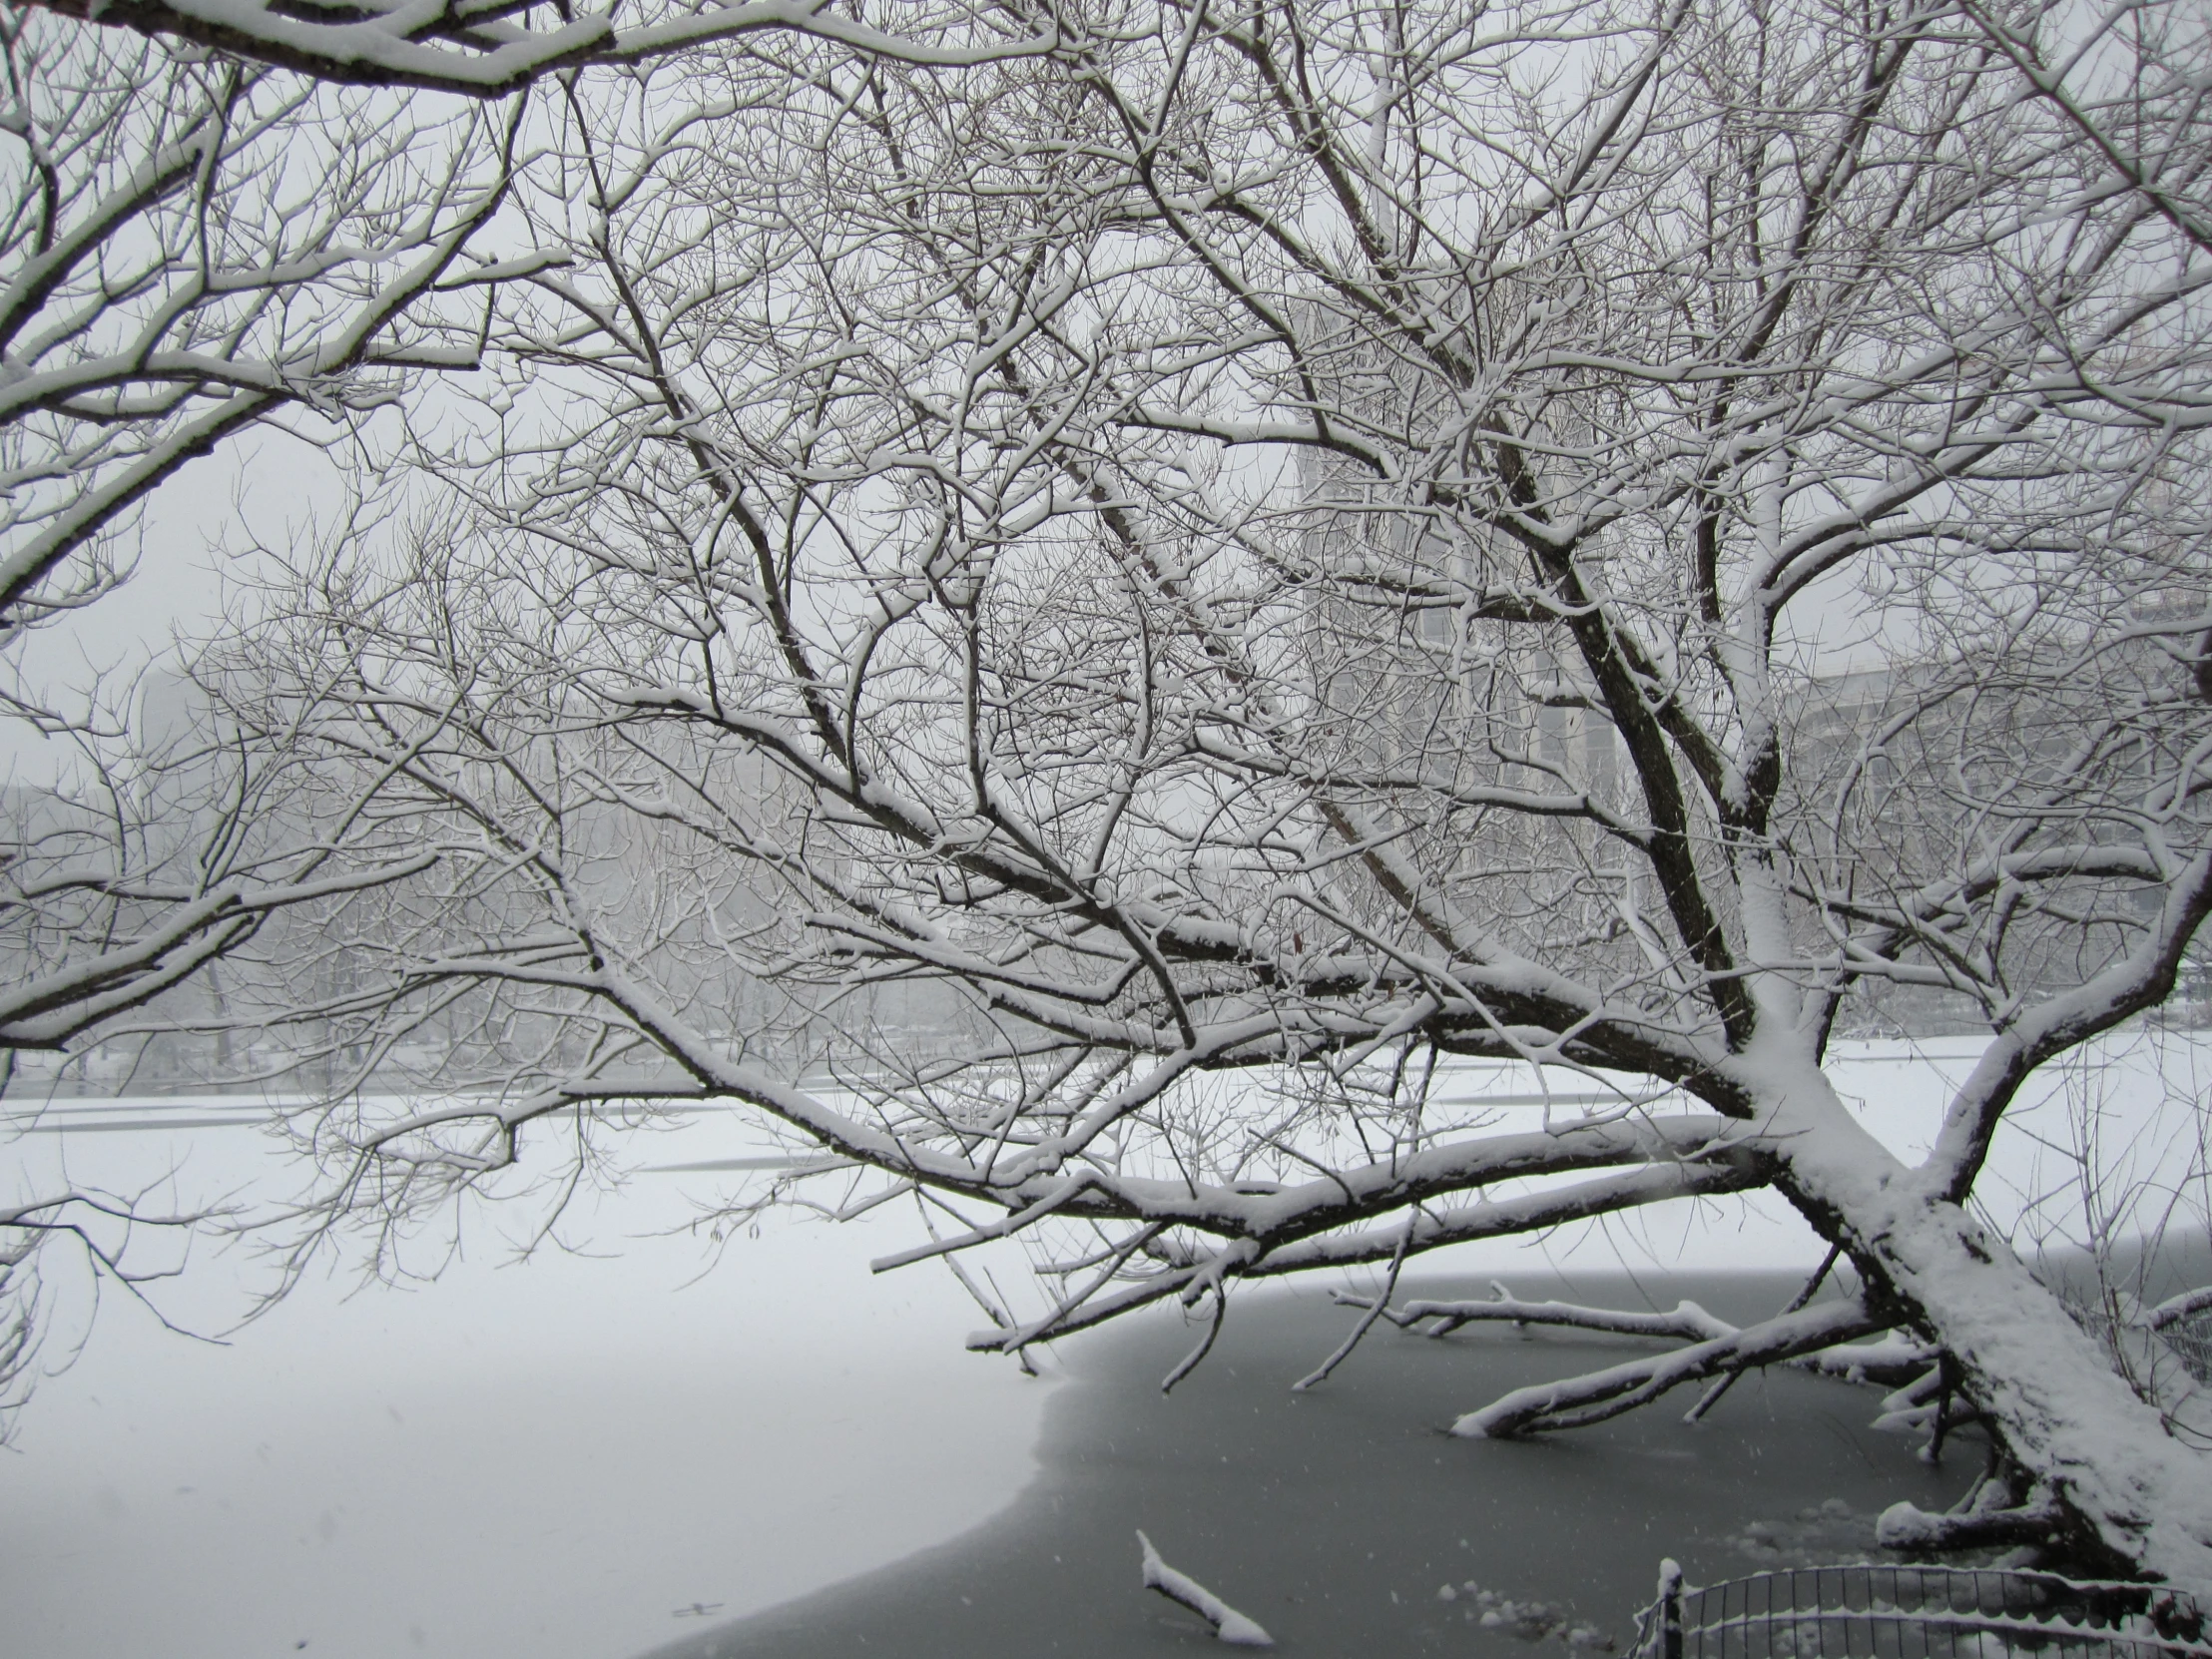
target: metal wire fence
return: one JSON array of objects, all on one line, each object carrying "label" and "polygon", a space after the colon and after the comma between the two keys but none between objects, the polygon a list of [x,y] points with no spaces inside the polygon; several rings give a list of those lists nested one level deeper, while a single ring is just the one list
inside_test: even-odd
[{"label": "metal wire fence", "polygon": [[2203,1385],[2212,1385],[2212,1308],[2186,1317],[2165,1328],[2160,1335],[2181,1361],[2193,1380]]},{"label": "metal wire fence", "polygon": [[1633,1659],[2000,1659],[2019,1654],[2045,1659],[2212,1659],[2203,1609],[2188,1594],[2154,1585],[2081,1582],[2046,1573],[1988,1569],[1868,1565],[1776,1571],[1697,1588],[1682,1584],[1679,1569],[1667,1562],[1658,1599],[1640,1615]]}]

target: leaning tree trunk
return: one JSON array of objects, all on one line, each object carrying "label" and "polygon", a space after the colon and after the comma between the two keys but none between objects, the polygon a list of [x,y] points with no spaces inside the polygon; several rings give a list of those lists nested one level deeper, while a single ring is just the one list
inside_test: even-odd
[{"label": "leaning tree trunk", "polygon": [[2001,1240],[1991,1237],[1963,1208],[1941,1197],[1932,1176],[1903,1166],[1863,1130],[1823,1078],[1800,1073],[1762,1125],[1761,1141],[1781,1149],[1782,1190],[1853,1256],[1867,1281],[1869,1297],[1938,1343],[1952,1359],[1956,1384],[2024,1475],[2048,1487],[2064,1546],[2100,1571],[2212,1587],[2212,1457],[2173,1437],[2157,1409],[2143,1402],[2116,1373],[2107,1357]]}]

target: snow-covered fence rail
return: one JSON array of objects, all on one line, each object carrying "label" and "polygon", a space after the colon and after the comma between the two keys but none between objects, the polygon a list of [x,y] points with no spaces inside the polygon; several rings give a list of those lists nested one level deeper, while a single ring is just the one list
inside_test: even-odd
[{"label": "snow-covered fence rail", "polygon": [[1632,1659],[1995,1659],[2014,1654],[2066,1659],[2212,1659],[2203,1610],[2191,1595],[2159,1585],[2076,1581],[2048,1573],[1993,1569],[1860,1565],[1767,1572],[1703,1587],[1686,1586],[1671,1560],[1663,1565],[1658,1598],[1640,1614]]}]

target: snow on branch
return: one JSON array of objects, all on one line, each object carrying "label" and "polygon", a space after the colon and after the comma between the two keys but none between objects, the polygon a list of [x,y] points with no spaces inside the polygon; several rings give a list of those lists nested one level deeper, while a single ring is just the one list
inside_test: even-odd
[{"label": "snow on branch", "polygon": [[[1338,1305],[1363,1309],[1409,1332],[1426,1324],[1425,1336],[1439,1339],[1471,1323],[1510,1322],[1517,1328],[1541,1325],[1651,1338],[1682,1338],[1698,1344],[1727,1343],[1745,1334],[1686,1299],[1670,1312],[1642,1312],[1594,1308],[1552,1301],[1534,1304],[1516,1299],[1501,1282],[1493,1281],[1490,1301],[1410,1301],[1392,1309],[1385,1301],[1336,1289],[1331,1296]],[[1933,1388],[1940,1358],[1938,1348],[1893,1336],[1871,1345],[1844,1343],[1800,1354],[1781,1363],[1844,1381],[1904,1385],[1887,1399],[1885,1424],[1924,1426],[1923,1416],[1900,1417],[1898,1413],[1917,1411],[1922,1403],[1918,1390]],[[1721,1379],[1685,1419],[1695,1422],[1744,1369],[1770,1360],[1748,1360],[1720,1367]],[[1797,1314],[1810,1301],[1811,1286],[1783,1314]],[[1637,1394],[1637,1404],[1654,1395]]]},{"label": "snow on branch", "polygon": [[1504,1438],[1549,1429],[1581,1426],[1624,1413],[1680,1385],[1728,1371],[1782,1362],[1886,1329],[1886,1323],[1856,1301],[1819,1304],[1694,1346],[1576,1378],[1514,1390],[1487,1406],[1456,1419],[1451,1431],[1462,1436]]},{"label": "snow on branch", "polygon": [[1940,1551],[1973,1548],[2049,1544],[2058,1534],[2065,1518],[2046,1490],[2039,1490],[2027,1504],[2004,1506],[2000,1482],[1983,1482],[1975,1488],[1974,1497],[1964,1508],[1948,1513],[1929,1512],[1903,1499],[1885,1509],[1876,1521],[1876,1541],[1881,1547],[1894,1550]]},{"label": "snow on branch", "polygon": [[[1434,1321],[1426,1335],[1440,1338],[1470,1323],[1508,1321],[1517,1326],[1542,1325],[1590,1330],[1630,1336],[1686,1338],[1698,1342],[1720,1341],[1740,1334],[1739,1329],[1711,1316],[1696,1303],[1684,1300],[1668,1313],[1642,1313],[1591,1308],[1554,1301],[1532,1303],[1518,1300],[1500,1283],[1492,1281],[1492,1301],[1411,1301],[1382,1315],[1408,1331],[1425,1321]],[[1341,1291],[1333,1292],[1333,1300],[1344,1306],[1371,1308],[1374,1300]]]},{"label": "snow on branch", "polygon": [[1235,1609],[1195,1580],[1166,1563],[1141,1528],[1136,1535],[1143,1551],[1142,1585],[1197,1614],[1211,1625],[1218,1639],[1231,1644],[1264,1647],[1274,1646],[1273,1638],[1255,1621]]},{"label": "snow on branch", "polygon": [[[110,923],[105,937],[114,941],[45,974],[24,974],[0,986],[0,1043],[15,1049],[54,1049],[119,1013],[145,1005],[244,942],[270,911],[408,879],[425,872],[436,864],[435,854],[420,854],[378,863],[319,880],[257,886],[237,880],[205,894],[183,896],[162,909],[136,938],[116,938],[121,929]],[[0,887],[0,923],[21,924],[20,912],[34,908]]]},{"label": "snow on branch", "polygon": [[[11,446],[0,466],[0,628],[13,628],[85,602],[86,583],[52,580],[65,563],[102,571],[116,560],[110,545],[161,483],[238,431],[291,413],[340,425],[393,403],[410,367],[439,372],[477,366],[485,296],[513,276],[464,275],[470,288],[433,307],[436,291],[509,197],[518,111],[466,110],[367,127],[335,95],[319,105],[287,77],[234,62],[221,71],[102,30],[84,30],[33,10],[6,43],[11,84],[24,84],[10,131],[39,158],[37,207],[0,236],[0,436]],[[296,168],[328,174],[311,207],[285,202],[280,181]]]},{"label": "snow on branch", "polygon": [[[1730,1163],[1699,1164],[1656,1162],[1591,1180],[1459,1206],[1434,1206],[1418,1216],[1406,1254],[1418,1254],[1450,1244],[1525,1233],[1536,1229],[1679,1198],[1721,1195],[1760,1185],[1758,1177]],[[1252,1271],[1257,1275],[1270,1276],[1388,1260],[1397,1248],[1398,1228],[1334,1233],[1286,1242],[1273,1249]],[[1344,1222],[1388,1209],[1385,1194],[1353,1208],[1339,1200]],[[1455,1186],[1473,1187],[1489,1179],[1472,1160]],[[1318,1189],[1308,1213],[1316,1223],[1327,1217],[1327,1194]],[[1449,1193],[1451,1184],[1434,1189]]]},{"label": "snow on branch", "polygon": [[[2024,30],[1979,0],[1959,0],[1959,9],[2019,72],[2036,94],[2093,143],[2113,173],[2201,252],[2212,253],[2212,215],[2203,201],[2192,201],[2183,187],[2200,179],[2202,174],[2177,155],[2171,137],[2158,147],[2165,155],[2142,153],[2122,136],[2131,128],[2140,133],[2142,107],[2203,86],[2168,40],[2151,60],[2162,73],[2152,77],[2147,95],[2139,80],[2119,83],[2127,89],[2123,97],[2083,92],[2068,84],[2069,74],[2086,63],[2093,67],[2083,81],[2093,87],[2097,49],[2104,35],[2120,38],[2120,20],[2147,6],[2127,5],[2107,8],[2089,39],[2072,44],[2061,63],[2047,62],[2031,28]],[[2189,102],[2197,122],[2202,122],[2200,94]]]},{"label": "snow on branch", "polygon": [[571,17],[564,8],[557,27],[533,27],[527,15],[536,8],[515,0],[454,0],[429,8],[386,0],[338,6],[276,4],[272,0],[32,0],[48,9],[91,22],[192,42],[335,83],[416,88],[490,99],[510,94],[555,71],[591,63],[641,63],[704,44],[777,31],[812,36],[872,57],[930,67],[965,66],[1045,55],[1061,48],[1059,33],[993,38],[986,29],[970,44],[873,29],[831,10],[821,0],[763,0],[665,12],[658,19],[618,29],[612,11]]},{"label": "snow on branch", "polygon": [[1844,1343],[1789,1361],[1792,1366],[1848,1382],[1898,1386],[1919,1382],[1939,1364],[1941,1353],[1939,1347],[1891,1333],[1871,1344]]}]

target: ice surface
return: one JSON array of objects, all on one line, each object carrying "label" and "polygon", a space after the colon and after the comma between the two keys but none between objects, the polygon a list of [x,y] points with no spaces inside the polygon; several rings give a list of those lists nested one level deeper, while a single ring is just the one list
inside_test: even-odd
[{"label": "ice surface", "polygon": [[[1044,1471],[1011,1508],[962,1540],[740,1623],[681,1636],[652,1659],[846,1659],[886,1651],[904,1659],[1116,1659],[1208,1649],[1211,1637],[1140,1587],[1127,1559],[1131,1528],[1144,1527],[1171,1556],[1268,1628],[1284,1652],[1335,1658],[1535,1659],[1626,1646],[1662,1555],[1678,1556],[1695,1582],[1714,1582],[1768,1563],[1740,1547],[1754,1525],[1794,1553],[1807,1508],[1822,1515],[1820,1547],[1871,1549],[1874,1514],[1902,1496],[1941,1510],[1980,1469],[1979,1447],[1963,1440],[1942,1469],[1922,1465],[1911,1441],[1868,1430],[1880,1391],[1781,1370],[1749,1375],[1705,1422],[1689,1426],[1664,1408],[1539,1441],[1453,1440],[1436,1432],[1453,1414],[1502,1391],[1652,1347],[1648,1340],[1472,1328],[1438,1341],[1380,1326],[1322,1389],[1289,1389],[1358,1316],[1309,1289],[1246,1292],[1232,1308],[1214,1357],[1166,1398],[1157,1391],[1161,1371],[1193,1341],[1179,1309],[1157,1309],[1061,1346],[1071,1380],[1051,1394],[1040,1456]],[[1591,1271],[1564,1280],[1528,1274],[1523,1292],[1632,1307],[1691,1296],[1733,1323],[1771,1312],[1798,1289],[1797,1276],[1649,1280]],[[1465,1297],[1483,1282],[1407,1275],[1412,1295]]]}]

